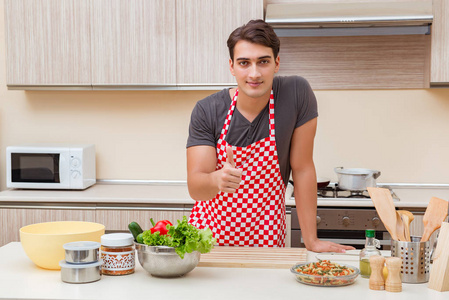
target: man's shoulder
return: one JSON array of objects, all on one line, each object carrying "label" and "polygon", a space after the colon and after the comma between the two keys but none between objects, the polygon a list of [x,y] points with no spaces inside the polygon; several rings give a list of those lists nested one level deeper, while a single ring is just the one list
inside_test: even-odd
[{"label": "man's shoulder", "polygon": [[221,103],[226,102],[226,99],[229,98],[229,89],[227,88],[212,94],[198,101],[197,104],[201,106],[213,106]]},{"label": "man's shoulder", "polygon": [[291,75],[293,76],[275,76],[273,82],[274,89],[275,88],[283,88],[287,86],[292,87],[292,86],[303,87],[308,87],[309,85],[308,81],[303,77],[295,75]]}]

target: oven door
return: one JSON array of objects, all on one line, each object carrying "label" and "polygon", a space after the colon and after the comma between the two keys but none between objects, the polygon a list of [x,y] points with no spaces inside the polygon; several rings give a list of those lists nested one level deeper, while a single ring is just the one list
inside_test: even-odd
[{"label": "oven door", "polygon": [[[330,241],[340,244],[349,245],[359,249],[364,248],[366,240],[365,233],[365,229],[374,229],[376,232],[376,237],[380,242],[381,246],[381,250],[386,250],[390,249],[391,242],[391,238],[389,234],[378,217],[376,210],[373,208],[339,208],[318,208],[317,213],[317,235],[321,240]],[[296,208],[291,208],[291,247],[305,247],[298,221]]]}]

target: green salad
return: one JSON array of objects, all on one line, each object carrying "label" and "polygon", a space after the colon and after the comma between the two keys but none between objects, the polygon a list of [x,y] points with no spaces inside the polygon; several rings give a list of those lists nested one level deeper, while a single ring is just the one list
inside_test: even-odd
[{"label": "green salad", "polygon": [[[177,224],[173,225],[169,222],[165,220],[164,221],[160,221],[156,224],[152,222],[154,227],[149,230],[143,231],[136,241],[151,246],[165,246],[174,247],[177,254],[183,259],[186,253],[190,253],[194,251],[198,251],[201,253],[209,253],[217,241],[213,236],[212,232],[210,228],[202,229],[197,229],[196,227],[189,223],[185,215],[182,220],[177,220]],[[162,227],[160,222],[165,221]]]}]

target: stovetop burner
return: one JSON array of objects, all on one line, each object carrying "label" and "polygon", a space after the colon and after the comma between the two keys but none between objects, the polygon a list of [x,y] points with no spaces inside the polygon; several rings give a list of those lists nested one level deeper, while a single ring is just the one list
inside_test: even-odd
[{"label": "stovetop burner", "polygon": [[[343,190],[338,187],[338,183],[332,183],[326,187],[317,190],[317,196],[320,198],[324,198],[347,199],[356,199],[369,200],[371,199],[367,190],[361,191],[353,191]],[[392,192],[393,200],[398,201],[399,199],[394,193],[391,189],[389,190]]]}]

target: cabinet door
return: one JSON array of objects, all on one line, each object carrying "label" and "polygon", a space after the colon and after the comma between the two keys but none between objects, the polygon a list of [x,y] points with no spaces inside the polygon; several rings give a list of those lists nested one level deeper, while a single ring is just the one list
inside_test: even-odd
[{"label": "cabinet door", "polygon": [[16,85],[21,86],[50,85],[61,86],[90,86],[91,79],[90,60],[90,29],[89,0],[6,0],[5,5],[7,57],[6,61],[7,75],[7,85],[11,87]]},{"label": "cabinet door", "polygon": [[92,82],[94,86],[121,85],[127,86],[132,85],[166,85],[175,84],[176,78],[176,63],[175,0],[94,0],[92,4],[92,59],[93,63],[92,70]]},{"label": "cabinet door", "polygon": [[136,209],[131,208],[127,209],[115,207],[111,209],[106,209],[98,208],[96,212],[96,218],[97,222],[105,225],[107,231],[128,231],[128,224],[135,221],[141,226],[143,230],[147,230],[151,228],[150,217],[156,222],[160,220],[168,220],[175,225],[177,220],[189,215],[190,211],[181,208],[166,210],[162,208],[158,209],[150,208],[146,209],[142,208]]},{"label": "cabinet door", "polygon": [[431,56],[431,70],[430,81],[431,85],[449,85],[449,1],[445,0],[433,0],[433,4],[434,20],[432,26]]},{"label": "cabinet door", "polygon": [[2,233],[0,236],[0,247],[10,242],[16,241],[20,241],[20,235],[19,231],[21,227],[32,224],[44,222],[59,221],[84,221],[95,222],[95,213],[94,208],[90,209],[41,209],[33,207],[28,208],[4,208],[0,209],[0,226]]},{"label": "cabinet door", "polygon": [[235,85],[235,81],[229,70],[229,54],[226,42],[231,32],[236,28],[246,23],[252,19],[263,19],[263,0],[176,0],[177,18],[176,28],[177,36],[177,82],[181,85]]}]

